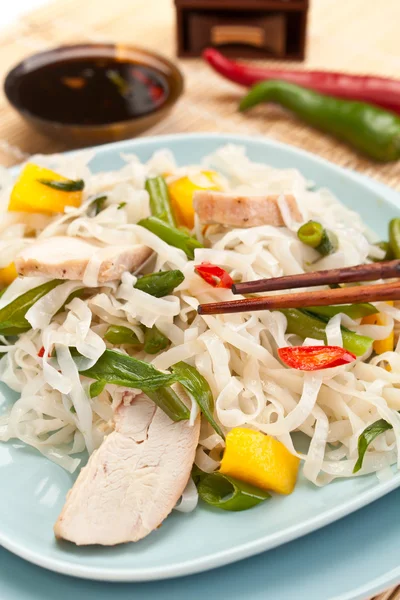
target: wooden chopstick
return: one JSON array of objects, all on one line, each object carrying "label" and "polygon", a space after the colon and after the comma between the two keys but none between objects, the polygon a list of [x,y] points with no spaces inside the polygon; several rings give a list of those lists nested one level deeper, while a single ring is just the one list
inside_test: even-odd
[{"label": "wooden chopstick", "polygon": [[297,293],[266,296],[223,302],[200,304],[198,308],[198,313],[202,315],[222,314],[227,313],[247,312],[259,310],[272,310],[290,308],[303,308],[315,306],[323,306],[353,303],[372,302],[394,300],[400,300],[400,282],[381,284],[322,290]]},{"label": "wooden chopstick", "polygon": [[336,269],[318,271],[307,273],[267,279],[262,279],[254,281],[235,284],[232,287],[233,294],[245,294],[268,291],[287,290],[295,288],[316,286],[323,285],[364,281],[371,281],[379,279],[387,279],[395,277],[400,277],[400,260],[393,260]]}]

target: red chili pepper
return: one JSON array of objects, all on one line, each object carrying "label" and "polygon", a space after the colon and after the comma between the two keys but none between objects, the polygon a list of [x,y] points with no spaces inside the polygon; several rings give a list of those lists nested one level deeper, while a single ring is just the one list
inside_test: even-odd
[{"label": "red chili pepper", "polygon": [[354,75],[337,72],[288,70],[266,68],[247,65],[227,58],[214,48],[206,48],[203,53],[203,58],[220,74],[230,80],[244,86],[249,87],[259,82],[274,79],[284,80],[319,92],[328,95],[375,104],[400,114],[400,80],[374,76]]},{"label": "red chili pepper", "polygon": [[[42,346],[38,352],[37,356],[41,358],[43,358],[45,350],[46,349]],[[49,351],[48,356],[50,358],[51,358],[51,354]]]},{"label": "red chili pepper", "polygon": [[336,346],[297,346],[295,347],[286,347],[278,349],[278,354],[280,358],[285,364],[291,368],[304,371],[311,371],[334,367],[347,364],[356,360],[356,356],[343,348]]},{"label": "red chili pepper", "polygon": [[230,289],[234,283],[232,278],[225,270],[218,266],[211,263],[204,262],[200,265],[195,267],[195,272],[213,287]]}]

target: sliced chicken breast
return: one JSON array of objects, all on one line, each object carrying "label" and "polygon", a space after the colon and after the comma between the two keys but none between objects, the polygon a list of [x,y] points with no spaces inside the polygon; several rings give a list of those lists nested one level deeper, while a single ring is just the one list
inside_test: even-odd
[{"label": "sliced chicken breast", "polygon": [[131,405],[120,405],[115,414],[115,431],[106,437],[99,449],[92,454],[87,465],[83,468],[68,496],[64,507],[54,528],[56,537],[72,541],[78,545],[100,544],[111,545],[139,540],[158,527],[173,509],[181,495],[189,479],[199,438],[200,416],[192,427],[188,421],[174,422],[145,395],[141,394],[134,398]]},{"label": "sliced chicken breast", "polygon": [[145,262],[152,252],[151,248],[141,245],[126,245],[101,247],[93,243],[75,237],[57,236],[37,241],[21,250],[14,260],[17,271],[20,275],[29,276],[42,275],[57,279],[82,280],[88,265],[91,261],[96,263],[95,267],[99,270],[97,280],[101,283],[120,279],[123,272],[136,270]]},{"label": "sliced chicken breast", "polygon": [[[201,222],[207,224],[221,224],[230,227],[246,228],[264,225],[269,225],[280,227],[285,225],[279,205],[278,200],[282,195],[254,196],[247,196],[234,194],[209,191],[195,191],[193,195],[193,206]],[[295,199],[293,195],[287,194],[283,196],[291,218],[295,221],[301,221],[302,217]]]}]

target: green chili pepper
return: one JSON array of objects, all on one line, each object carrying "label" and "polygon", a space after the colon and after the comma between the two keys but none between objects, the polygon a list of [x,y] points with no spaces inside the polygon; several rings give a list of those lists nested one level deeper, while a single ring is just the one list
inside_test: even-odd
[{"label": "green chili pepper", "polygon": [[203,247],[199,241],[182,231],[169,225],[158,218],[154,217],[150,217],[142,220],[137,224],[152,232],[169,245],[183,250],[190,260],[194,260],[194,249]]},{"label": "green chili pepper", "polygon": [[30,323],[26,320],[25,316],[28,310],[41,298],[47,294],[53,289],[64,282],[61,280],[52,280],[41,285],[26,292],[7,305],[0,309],[0,335],[18,335],[31,329]]},{"label": "green chili pepper", "polygon": [[353,319],[359,319],[379,312],[375,306],[369,303],[360,303],[360,304],[328,306],[308,307],[307,311],[311,313],[325,317],[329,319],[337,314],[342,313]]},{"label": "green chili pepper", "polygon": [[394,258],[399,259],[400,257],[400,218],[395,218],[390,221],[389,226],[389,244]]},{"label": "green chili pepper", "polygon": [[172,293],[176,287],[182,283],[184,279],[183,273],[179,270],[173,270],[169,271],[162,271],[146,275],[138,279],[134,287],[151,295],[158,298],[163,297]]},{"label": "green chili pepper", "polygon": [[358,439],[358,459],[354,467],[353,472],[354,473],[358,472],[362,467],[363,462],[365,454],[369,445],[380,435],[386,431],[392,429],[392,425],[390,425],[385,419],[380,419],[368,426],[364,430],[360,435]]},{"label": "green chili pepper", "polygon": [[130,329],[128,327],[117,325],[112,325],[108,327],[108,328],[104,336],[105,340],[109,342],[114,345],[128,344],[133,346],[138,349],[141,349],[143,346],[136,334]]},{"label": "green chili pepper", "polygon": [[326,230],[319,222],[313,221],[309,221],[300,227],[297,233],[299,240],[305,244],[317,250],[322,256],[326,256],[336,251],[338,247],[338,243],[337,236],[329,230]]},{"label": "green chili pepper", "polygon": [[361,152],[378,161],[386,162],[400,159],[400,118],[396,115],[381,108],[361,102],[345,100],[320,94],[314,91],[280,80],[271,80],[256,84],[242,100],[239,107],[240,111],[245,111],[262,102],[273,102],[290,110],[309,124],[335,136],[340,139],[351,144]]},{"label": "green chili pepper", "polygon": [[156,354],[162,350],[168,347],[170,343],[169,339],[155,326],[150,328],[146,328],[144,336],[144,344],[143,348],[146,353],[151,354]]},{"label": "green chili pepper", "polygon": [[190,412],[188,409],[171,387],[163,387],[156,390],[146,390],[145,394],[170,417],[173,421],[188,420],[190,416]]},{"label": "green chili pepper", "polygon": [[168,188],[165,179],[160,176],[148,179],[146,179],[145,188],[149,194],[150,202],[150,208],[152,216],[156,217],[163,221],[172,227],[176,227],[176,221],[171,206]]},{"label": "green chili pepper", "polygon": [[214,401],[211,389],[206,379],[199,373],[197,369],[181,361],[172,366],[172,372],[176,375],[179,382],[195,400],[208,421],[217,433],[224,439],[226,439],[221,429],[216,422],[214,418]]},{"label": "green chili pepper", "polygon": [[[309,337],[323,340],[327,343],[325,331],[326,327],[326,320],[299,309],[281,309],[278,311],[285,315],[287,320],[287,333],[293,333],[303,338]],[[373,342],[372,338],[361,336],[341,326],[344,348],[359,356],[363,355],[371,346]]]},{"label": "green chili pepper", "polygon": [[253,507],[271,497],[269,493],[256,487],[215,471],[215,473],[202,475],[198,484],[198,491],[200,498],[208,504],[221,509],[231,511],[239,511],[246,510]]},{"label": "green chili pepper", "polygon": [[173,374],[167,374],[159,371],[150,364],[113,350],[106,350],[91,368],[79,372],[83,375],[106,384],[110,383],[124,387],[140,389],[146,393],[172,420],[177,421],[189,419],[190,413],[186,406],[172,390],[168,390],[168,386],[177,381],[177,377]]},{"label": "green chili pepper", "polygon": [[377,243],[374,245],[382,249],[385,253],[384,257],[380,259],[374,258],[370,259],[374,262],[377,262],[391,260],[395,258],[393,253],[389,242],[385,241],[381,241]]},{"label": "green chili pepper", "polygon": [[84,188],[84,180],[80,179],[81,180],[75,180],[58,181],[46,179],[38,179],[37,181],[46,186],[59,191],[71,192],[78,191],[82,191]]}]

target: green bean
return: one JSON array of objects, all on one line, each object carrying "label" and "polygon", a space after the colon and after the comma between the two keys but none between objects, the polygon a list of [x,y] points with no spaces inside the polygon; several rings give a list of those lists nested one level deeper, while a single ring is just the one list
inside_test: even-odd
[{"label": "green bean", "polygon": [[325,317],[330,319],[337,314],[342,313],[348,316],[353,319],[357,319],[374,314],[379,312],[377,308],[373,305],[369,303],[359,303],[361,304],[344,305],[311,307],[307,308],[308,312]]},{"label": "green bean", "polygon": [[380,259],[370,257],[373,262],[377,262],[391,260],[395,258],[390,245],[389,242],[385,241],[381,241],[377,243],[374,245],[382,249],[385,253],[384,257]]},{"label": "green bean", "polygon": [[160,176],[147,179],[145,184],[145,188],[149,194],[150,202],[150,208],[152,216],[156,217],[173,227],[176,227],[176,221],[172,209],[170,201],[168,188],[164,178]]},{"label": "green bean", "polygon": [[[298,309],[281,309],[278,311],[285,315],[287,320],[287,333],[293,333],[305,339],[309,337],[322,340],[327,343],[326,335],[325,331],[327,322],[305,311]],[[356,334],[341,326],[344,348],[361,357],[371,346],[373,342],[372,338]]]},{"label": "green bean", "polygon": [[338,244],[337,236],[329,230],[326,230],[319,222],[313,221],[309,221],[300,227],[297,234],[300,241],[316,250],[323,256],[329,255],[337,250]]},{"label": "green bean", "polygon": [[138,279],[134,287],[151,295],[158,298],[163,297],[172,293],[176,287],[182,283],[184,279],[183,273],[179,270],[173,270],[169,271],[161,271],[146,275]]},{"label": "green bean", "polygon": [[395,218],[390,221],[389,226],[389,240],[390,248],[392,252],[394,258],[399,259],[400,257],[400,218]]},{"label": "green bean", "polygon": [[200,477],[198,485],[198,491],[200,498],[208,504],[217,508],[229,511],[239,511],[246,510],[253,507],[271,497],[268,492],[244,482],[218,472],[214,472]]},{"label": "green bean", "polygon": [[128,344],[140,350],[143,346],[136,334],[129,328],[124,326],[116,325],[112,325],[108,327],[108,328],[104,336],[105,340],[109,342],[114,345]]},{"label": "green bean", "polygon": [[151,354],[155,354],[168,347],[170,343],[169,339],[161,332],[159,330],[155,325],[150,328],[146,328],[144,336],[144,344],[143,348],[146,353]]},{"label": "green bean", "polygon": [[142,220],[137,224],[152,232],[169,245],[183,250],[190,260],[194,260],[194,250],[197,248],[203,248],[202,244],[197,240],[186,233],[176,228],[169,225],[158,218],[154,217],[150,217]]},{"label": "green bean", "polygon": [[31,329],[30,323],[26,320],[25,316],[27,312],[37,301],[63,282],[62,280],[52,280],[34,288],[26,292],[7,305],[0,309],[0,335],[18,335]]}]

